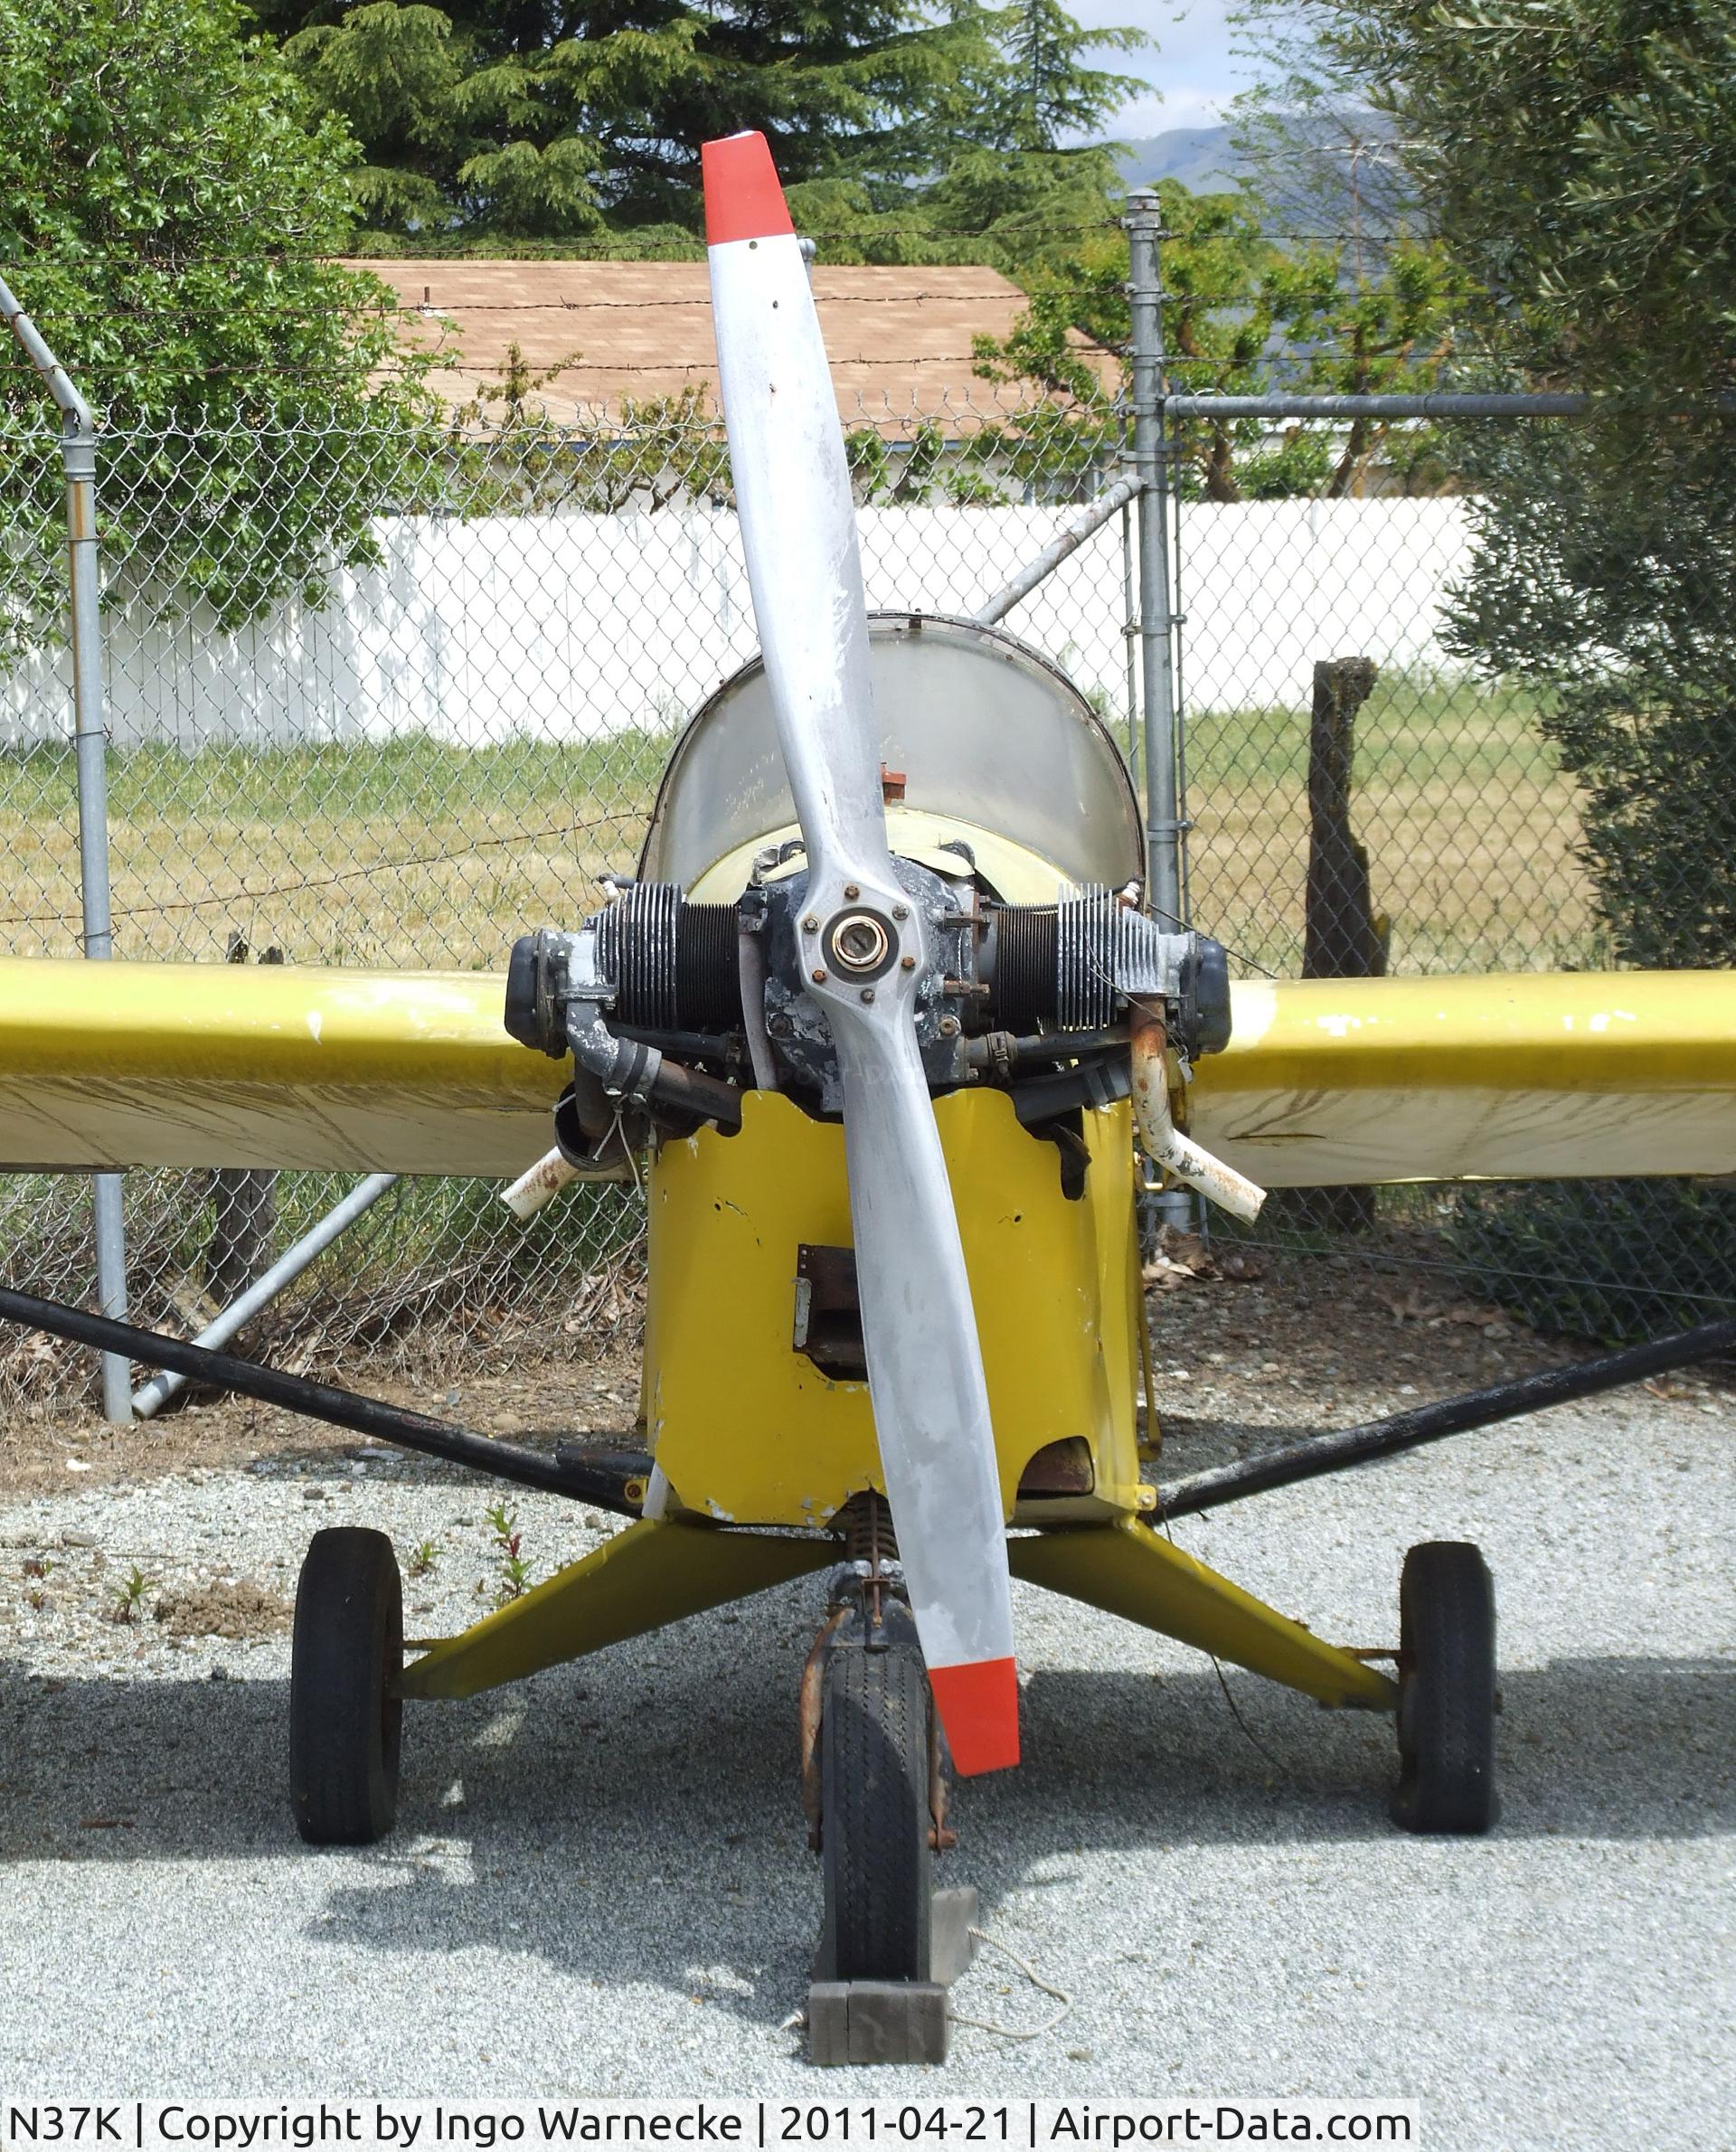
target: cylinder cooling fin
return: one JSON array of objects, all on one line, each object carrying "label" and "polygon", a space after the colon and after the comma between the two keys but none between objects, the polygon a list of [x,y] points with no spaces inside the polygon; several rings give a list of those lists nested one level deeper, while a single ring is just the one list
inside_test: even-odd
[{"label": "cylinder cooling fin", "polygon": [[1061,1030],[1095,1030],[1109,1024],[1116,1011],[1118,981],[1128,979],[1133,928],[1147,922],[1101,887],[1088,887],[1058,905],[1054,1020]]},{"label": "cylinder cooling fin", "polygon": [[[1113,1026],[1127,1004],[1165,1003],[1172,1042],[1189,1053],[1217,1051],[1228,1041],[1230,984],[1222,949],[1197,936],[1166,934],[1114,891],[1085,886],[1052,905],[964,904],[941,882],[911,901],[924,903],[936,950],[932,991],[918,1011],[934,1083],[959,1080],[964,1034],[999,1030],[1010,1034],[1093,1035]],[[743,936],[753,937],[768,1002],[759,1016],[788,1062],[804,1040],[825,1059],[831,1053],[824,1020],[806,1012],[807,970],[796,923],[805,901],[799,882],[777,882],[740,904],[692,903],[674,883],[627,884],[578,938],[547,933],[524,939],[514,951],[505,1023],[514,1035],[552,1053],[565,1052],[567,997],[592,978],[615,1029],[706,1054],[705,1040],[740,1042],[745,1028],[741,990]],[[822,940],[819,952],[839,968],[860,971],[866,992],[878,974],[844,938],[871,925],[865,914],[834,922],[835,947]]]},{"label": "cylinder cooling fin", "polygon": [[1000,1025],[1010,1032],[1026,1033],[1054,1021],[1059,972],[1059,913],[1055,907],[1019,906],[1004,908],[993,913],[992,963],[995,1014]]},{"label": "cylinder cooling fin", "polygon": [[1167,935],[1118,893],[1101,886],[1086,886],[1051,907],[1011,906],[993,910],[985,966],[996,1021],[1012,1031],[1051,1028],[1068,1033],[1094,1033],[1112,1024],[1121,1003],[1129,996],[1172,996],[1188,977],[1216,974],[1199,959],[1199,950],[1216,948],[1195,938]]},{"label": "cylinder cooling fin", "polygon": [[599,916],[597,926],[599,970],[615,986],[617,1015],[625,1025],[655,1031],[735,1029],[741,1024],[736,906],[689,902],[675,883],[637,883],[627,888]]}]

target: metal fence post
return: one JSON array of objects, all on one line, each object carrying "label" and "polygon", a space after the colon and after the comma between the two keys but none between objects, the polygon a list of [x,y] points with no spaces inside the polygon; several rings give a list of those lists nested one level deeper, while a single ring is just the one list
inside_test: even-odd
[{"label": "metal fence post", "polygon": [[1150,907],[1163,926],[1173,930],[1182,925],[1176,701],[1169,532],[1170,477],[1165,414],[1165,382],[1160,258],[1161,207],[1155,192],[1131,193],[1124,223],[1128,233],[1134,467],[1143,485],[1138,498],[1138,628],[1141,646],[1144,767]]},{"label": "metal fence post", "polygon": [[[79,822],[83,950],[87,959],[108,959],[112,953],[98,547],[96,527],[96,430],[92,411],[4,280],[0,278],[0,308],[61,413],[69,562],[69,602]],[[94,1176],[93,1203],[98,1290],[103,1314],[125,1321],[128,1306],[121,1175],[100,1174]],[[132,1419],[130,1365],[123,1356],[106,1353],[101,1359],[104,1415],[111,1422],[127,1425]]]},{"label": "metal fence post", "polygon": [[[1170,472],[1165,414],[1165,381],[1160,251],[1162,210],[1156,192],[1139,191],[1128,196],[1129,283],[1134,467],[1142,486],[1137,500],[1138,543],[1138,636],[1141,651],[1142,737],[1147,858],[1147,902],[1161,925],[1173,930],[1184,926],[1181,869],[1177,713],[1172,571],[1169,551]],[[1189,1189],[1175,1187],[1148,1194],[1141,1206],[1147,1241],[1161,1224],[1184,1232],[1194,1222],[1196,1204]]]}]

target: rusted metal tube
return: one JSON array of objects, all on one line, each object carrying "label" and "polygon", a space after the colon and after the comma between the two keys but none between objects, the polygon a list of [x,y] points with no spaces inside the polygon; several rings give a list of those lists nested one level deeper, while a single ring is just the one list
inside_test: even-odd
[{"label": "rusted metal tube", "polygon": [[1131,1030],[1132,1100],[1140,1142],[1151,1160],[1232,1215],[1250,1223],[1258,1217],[1266,1192],[1196,1144],[1175,1127],[1170,1109],[1164,1025],[1154,1015],[1135,1009]]},{"label": "rusted metal tube", "polygon": [[556,1147],[502,1192],[499,1199],[519,1220],[527,1222],[560,1192],[583,1176]]}]

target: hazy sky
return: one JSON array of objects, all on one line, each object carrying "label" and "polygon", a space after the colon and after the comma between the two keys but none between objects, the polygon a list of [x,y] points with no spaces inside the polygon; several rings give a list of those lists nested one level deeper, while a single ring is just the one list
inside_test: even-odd
[{"label": "hazy sky", "polygon": [[1170,127],[1212,124],[1222,116],[1222,108],[1242,82],[1242,69],[1231,61],[1226,14],[1231,0],[1069,0],[1070,10],[1084,25],[1128,24],[1145,30],[1156,39],[1159,50],[1133,56],[1107,55],[1104,64],[1152,80],[1154,92],[1129,106],[1109,124],[1118,137],[1143,137]]}]

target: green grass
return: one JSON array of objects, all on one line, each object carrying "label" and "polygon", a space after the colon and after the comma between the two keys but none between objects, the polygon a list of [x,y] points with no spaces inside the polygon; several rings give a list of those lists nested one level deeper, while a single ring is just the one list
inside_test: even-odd
[{"label": "green grass", "polygon": [[[525,736],[472,749],[420,734],[280,748],[218,744],[190,754],[165,745],[110,750],[107,768],[109,810],[119,821],[276,819],[314,809],[323,820],[336,822],[389,812],[426,821],[449,812],[455,801],[506,816],[617,798],[625,790],[640,797],[657,783],[674,737],[673,730],[625,732],[595,741],[553,742]],[[0,813],[9,812],[15,792],[27,796],[33,814],[76,817],[76,763],[71,749],[54,746],[0,753]]]},{"label": "green grass", "polygon": [[[1455,788],[1546,787],[1559,779],[1555,757],[1540,731],[1536,699],[1523,689],[1457,677],[1394,672],[1383,673],[1355,718],[1355,782],[1359,788],[1429,781]],[[1189,712],[1185,724],[1190,783],[1202,789],[1306,781],[1310,714],[1306,708],[1266,707]]]}]

